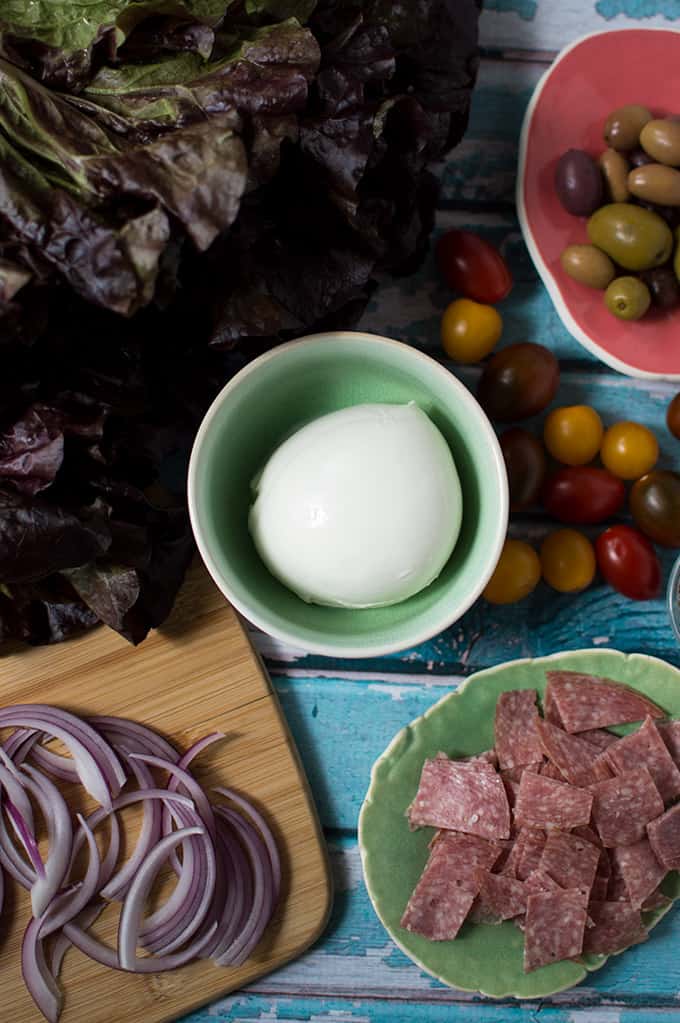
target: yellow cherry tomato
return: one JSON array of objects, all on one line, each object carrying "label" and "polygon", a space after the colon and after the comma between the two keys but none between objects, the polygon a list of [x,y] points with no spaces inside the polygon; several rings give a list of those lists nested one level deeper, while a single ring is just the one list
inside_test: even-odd
[{"label": "yellow cherry tomato", "polygon": [[544,428],[544,442],[548,451],[557,460],[569,466],[585,465],[594,459],[601,447],[604,431],[602,420],[594,408],[584,405],[577,405],[554,409],[547,417]]},{"label": "yellow cherry tomato", "polygon": [[541,576],[541,567],[537,553],[528,543],[513,539],[507,539],[505,543],[497,566],[483,593],[486,600],[493,604],[512,604],[522,599],[533,591]]},{"label": "yellow cherry tomato", "polygon": [[627,480],[637,479],[651,470],[657,462],[659,455],[659,448],[657,440],[653,433],[643,425],[633,422],[625,421],[614,424],[605,432],[600,453],[604,466],[614,475]]},{"label": "yellow cherry tomato", "polygon": [[574,529],[561,529],[553,532],[546,537],[541,545],[540,558],[543,577],[550,586],[559,592],[568,593],[581,591],[590,585],[595,575],[596,567],[596,559],[593,546],[586,536]]},{"label": "yellow cherry tomato", "polygon": [[441,323],[441,339],[444,350],[451,359],[465,364],[478,362],[491,352],[501,337],[502,329],[502,318],[494,307],[476,302],[466,298],[454,300],[444,311]]}]

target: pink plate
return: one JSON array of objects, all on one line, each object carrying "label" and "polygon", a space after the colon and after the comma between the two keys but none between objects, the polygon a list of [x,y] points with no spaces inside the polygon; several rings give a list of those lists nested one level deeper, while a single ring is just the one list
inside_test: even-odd
[{"label": "pink plate", "polygon": [[525,115],[521,136],[517,191],[518,212],[525,239],[534,262],[568,331],[584,346],[613,368],[632,376],[680,380],[680,309],[666,314],[652,313],[636,323],[620,322],[605,309],[602,294],[571,279],[563,271],[558,258],[566,245],[588,241],[585,218],[574,218],[563,209],[554,190],[554,170],[559,157],[569,148],[583,148],[596,157],[605,148],[601,133],[606,117],[614,109],[627,103],[643,103],[659,116],[680,112],[680,31],[661,29],[624,29],[594,34],[581,39],[563,51],[538,84]]}]

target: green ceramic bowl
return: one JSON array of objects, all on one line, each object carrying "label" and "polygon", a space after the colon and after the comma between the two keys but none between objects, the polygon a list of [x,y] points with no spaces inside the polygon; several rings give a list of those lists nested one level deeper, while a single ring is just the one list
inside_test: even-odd
[{"label": "green ceramic bowl", "polygon": [[[196,541],[209,572],[228,600],[246,619],[276,638],[322,655],[348,658],[379,656],[420,644],[456,621],[478,598],[497,562],[505,536],[508,516],[507,480],[502,455],[492,427],[475,399],[452,374],[428,357],[404,344],[365,333],[336,332],[314,336],[276,348],[248,365],[227,384],[210,407],[196,437],[189,466],[189,508]],[[252,480],[276,447],[296,429],[315,418],[344,407],[364,403],[406,403],[414,400],[440,429],[450,446],[457,466],[463,493],[463,522],[458,542],[443,572],[429,587],[407,600],[390,607],[358,610],[323,607],[306,603],[271,576],[256,552],[247,525]]]}]

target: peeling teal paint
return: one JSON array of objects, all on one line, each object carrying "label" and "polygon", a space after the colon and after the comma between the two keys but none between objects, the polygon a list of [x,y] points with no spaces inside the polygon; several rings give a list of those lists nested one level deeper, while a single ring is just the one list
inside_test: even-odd
[{"label": "peeling teal paint", "polygon": [[596,11],[605,19],[610,20],[620,15],[636,19],[643,19],[661,15],[670,21],[680,20],[680,5],[677,0],[598,0],[595,6]]},{"label": "peeling teal paint", "polygon": [[529,21],[533,20],[536,14],[538,5],[536,0],[486,0],[484,7],[488,10],[492,10],[500,12],[508,12],[515,13],[524,20]]}]

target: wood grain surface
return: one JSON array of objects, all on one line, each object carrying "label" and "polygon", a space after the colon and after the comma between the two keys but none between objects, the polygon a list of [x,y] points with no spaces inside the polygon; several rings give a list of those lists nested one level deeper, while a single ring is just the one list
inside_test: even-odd
[{"label": "wood grain surface", "polygon": [[[221,730],[227,735],[196,761],[196,773],[204,786],[228,785],[253,798],[270,820],[282,852],[284,872],[281,907],[255,954],[240,968],[221,968],[202,960],[166,974],[140,976],[102,968],[73,948],[68,952],[62,974],[66,1002],[60,1023],[162,1023],[243,985],[301,953],[316,939],[327,919],[330,897],[327,859],[307,784],[275,694],[239,620],[199,565],[191,571],[169,623],[136,649],[106,628],[56,648],[36,648],[0,658],[0,675],[3,703],[46,702],[83,714],[117,714],[149,725],[183,748],[210,731]],[[12,884],[0,953],[1,1021],[32,1023],[42,1019],[21,981],[20,942],[30,911],[29,897]],[[117,913],[107,911],[94,930],[104,940],[115,946]],[[127,833],[132,840],[139,816],[126,815]]]}]

